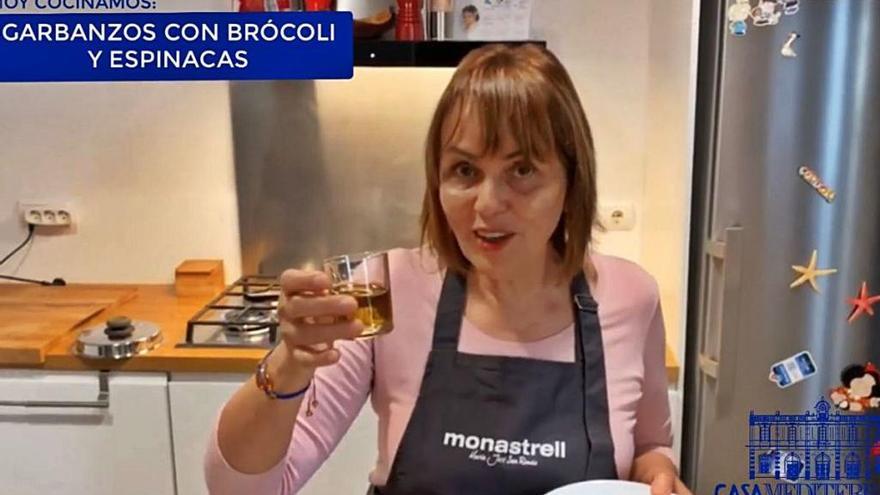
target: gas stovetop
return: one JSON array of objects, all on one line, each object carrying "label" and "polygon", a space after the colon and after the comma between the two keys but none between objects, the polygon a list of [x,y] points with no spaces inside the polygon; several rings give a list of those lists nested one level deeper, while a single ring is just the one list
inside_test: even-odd
[{"label": "gas stovetop", "polygon": [[185,341],[178,343],[176,347],[245,347],[270,348],[275,344],[277,337],[277,306],[280,290],[277,277],[257,275],[255,276],[244,276],[228,287],[191,318],[187,324]]}]

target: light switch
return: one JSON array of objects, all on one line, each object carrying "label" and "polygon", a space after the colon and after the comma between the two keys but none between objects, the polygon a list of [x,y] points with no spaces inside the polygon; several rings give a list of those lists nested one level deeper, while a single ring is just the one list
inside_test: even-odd
[{"label": "light switch", "polygon": [[604,227],[609,231],[621,231],[632,230],[635,225],[635,209],[633,204],[629,202],[623,202],[621,203],[603,204],[599,206],[599,213],[600,221]]}]

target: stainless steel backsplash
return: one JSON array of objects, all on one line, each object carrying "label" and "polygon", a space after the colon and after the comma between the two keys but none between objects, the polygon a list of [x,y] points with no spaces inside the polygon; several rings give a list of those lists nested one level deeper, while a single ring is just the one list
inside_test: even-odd
[{"label": "stainless steel backsplash", "polygon": [[[235,158],[243,273],[277,274],[287,267],[320,266],[321,258],[338,253],[418,245],[418,222],[424,185],[423,144],[431,109],[439,91],[429,86],[426,96],[409,96],[410,104],[389,97],[381,83],[289,81],[232,83],[231,90]],[[441,89],[445,75],[434,86]],[[394,78],[386,74],[373,77]]]}]

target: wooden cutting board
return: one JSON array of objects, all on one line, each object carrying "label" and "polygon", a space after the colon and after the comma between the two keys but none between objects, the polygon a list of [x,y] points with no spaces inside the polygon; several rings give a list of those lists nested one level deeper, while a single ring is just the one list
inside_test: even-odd
[{"label": "wooden cutting board", "polygon": [[0,304],[4,303],[13,304],[19,303],[23,304],[38,303],[50,306],[64,306],[74,304],[97,304],[110,306],[128,301],[135,297],[137,290],[136,286],[104,285],[97,284],[60,286],[62,287],[16,284],[0,284]]},{"label": "wooden cutting board", "polygon": [[15,365],[38,364],[44,362],[46,350],[58,339],[88,319],[107,309],[132,299],[138,293],[135,287],[111,287],[98,285],[53,287],[1,284],[0,289],[0,365]]}]

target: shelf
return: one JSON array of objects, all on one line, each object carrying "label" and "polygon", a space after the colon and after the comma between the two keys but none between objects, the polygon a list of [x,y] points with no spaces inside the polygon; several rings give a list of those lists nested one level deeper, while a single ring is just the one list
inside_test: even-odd
[{"label": "shelf", "polygon": [[501,43],[517,45],[525,43],[534,43],[546,47],[546,42],[541,40],[503,41],[496,42],[486,41],[413,41],[355,40],[354,51],[354,66],[371,67],[456,67],[462,58],[472,50],[491,43]]}]

